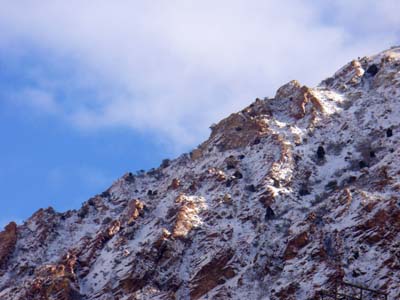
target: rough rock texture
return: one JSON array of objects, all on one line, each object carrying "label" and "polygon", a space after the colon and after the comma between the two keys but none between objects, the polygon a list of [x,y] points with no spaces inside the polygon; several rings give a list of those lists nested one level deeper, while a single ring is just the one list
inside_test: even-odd
[{"label": "rough rock texture", "polygon": [[185,154],[174,160],[165,160],[159,168],[136,174],[128,173],[118,180],[106,191],[90,199],[78,210],[59,213],[50,208],[40,210],[21,225],[10,224],[0,235],[0,300],[56,299],[107,300],[162,299],[313,299],[319,290],[339,279],[386,291],[392,299],[400,299],[400,116],[400,48],[393,48],[377,55],[352,61],[315,88],[310,88],[293,81],[281,87],[272,99],[258,99],[248,107],[213,126],[210,138],[189,154]]},{"label": "rough rock texture", "polygon": [[6,264],[9,257],[12,253],[14,250],[15,245],[17,241],[17,225],[15,222],[11,222],[6,226],[4,231],[0,232],[0,266],[2,266]]}]

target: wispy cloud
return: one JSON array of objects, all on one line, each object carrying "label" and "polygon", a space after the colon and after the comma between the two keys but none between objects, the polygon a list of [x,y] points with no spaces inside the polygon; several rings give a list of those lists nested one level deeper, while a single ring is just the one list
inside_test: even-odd
[{"label": "wispy cloud", "polygon": [[55,114],[61,111],[56,100],[50,91],[45,90],[36,88],[26,88],[15,92],[11,98],[14,101],[19,105],[27,105],[29,109],[31,109],[39,113]]},{"label": "wispy cloud", "polygon": [[[249,1],[153,1],[149,2],[129,1],[111,2],[107,1],[87,2],[42,0],[40,7],[36,1],[4,1],[0,13],[0,48],[15,49],[20,54],[33,48],[45,51],[54,65],[73,64],[74,73],[65,73],[65,80],[58,78],[57,85],[39,84],[53,81],[52,75],[41,72],[29,103],[29,107],[58,115],[78,128],[93,129],[114,126],[123,126],[142,131],[149,130],[176,147],[193,145],[206,136],[209,125],[229,113],[239,109],[257,97],[271,96],[282,83],[295,78],[309,85],[314,85],[353,57],[373,53],[398,42],[400,20],[396,14],[400,9],[398,0],[370,1],[303,1],[297,0]],[[91,95],[58,95],[62,89],[93,90]],[[17,45],[31,45],[22,51]]]}]

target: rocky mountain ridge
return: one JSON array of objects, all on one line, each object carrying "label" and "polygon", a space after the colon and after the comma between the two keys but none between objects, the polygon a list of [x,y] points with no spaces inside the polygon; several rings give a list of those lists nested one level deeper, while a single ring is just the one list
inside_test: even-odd
[{"label": "rocky mountain ridge", "polygon": [[314,88],[303,86],[298,81],[292,81],[279,88],[274,98],[259,99],[241,111],[233,114],[212,127],[210,138],[190,153],[171,161],[165,159],[159,168],[137,174],[127,173],[103,193],[90,199],[78,210],[59,213],[50,208],[40,210],[21,225],[10,223],[0,235],[0,299],[9,300],[45,299],[50,300],[216,299],[316,299],[319,290],[339,279],[364,285],[387,292],[392,299],[400,299],[400,152],[398,145],[400,116],[400,47],[394,47],[377,55],[354,60]]}]

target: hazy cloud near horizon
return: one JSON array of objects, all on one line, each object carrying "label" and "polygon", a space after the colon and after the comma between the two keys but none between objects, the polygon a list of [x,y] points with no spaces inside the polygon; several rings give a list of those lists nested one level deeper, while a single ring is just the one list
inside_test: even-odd
[{"label": "hazy cloud near horizon", "polygon": [[[32,79],[24,90],[14,92],[8,99],[15,102],[26,101],[24,108],[51,114],[81,130],[97,130],[108,127],[121,126],[142,132],[150,132],[163,142],[175,149],[193,146],[208,135],[208,126],[230,113],[242,108],[257,97],[272,96],[279,86],[292,79],[297,79],[305,84],[315,85],[354,57],[373,54],[399,42],[400,4],[397,0],[369,1],[302,1],[298,0],[244,1],[101,1],[92,2],[43,0],[39,4],[33,1],[3,1],[0,13],[0,51],[12,56],[15,63],[21,63],[26,56],[46,62],[46,66],[36,66],[33,70],[22,69]],[[67,90],[78,91],[71,96]]]}]

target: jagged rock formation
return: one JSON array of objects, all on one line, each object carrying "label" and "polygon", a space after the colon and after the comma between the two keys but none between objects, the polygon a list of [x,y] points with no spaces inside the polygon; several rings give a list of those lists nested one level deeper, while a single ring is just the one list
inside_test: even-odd
[{"label": "jagged rock formation", "polygon": [[50,208],[40,210],[21,225],[10,224],[0,235],[0,300],[57,299],[69,300],[198,299],[313,299],[324,284],[340,279],[365,285],[388,292],[392,300],[400,298],[400,151],[398,144],[400,132],[400,48],[393,48],[377,55],[352,61],[315,88],[307,88],[294,80],[281,87],[272,99],[258,99],[248,107],[213,126],[210,138],[189,154],[185,154],[172,161],[164,161],[160,168],[136,175],[129,173],[118,180],[105,192],[85,202],[79,210],[58,213]]},{"label": "jagged rock formation", "polygon": [[17,240],[17,225],[15,222],[11,222],[6,226],[4,231],[0,233],[0,266],[4,266],[6,264],[9,257],[12,253],[14,250],[15,245]]}]

